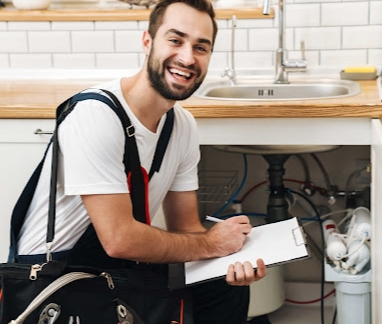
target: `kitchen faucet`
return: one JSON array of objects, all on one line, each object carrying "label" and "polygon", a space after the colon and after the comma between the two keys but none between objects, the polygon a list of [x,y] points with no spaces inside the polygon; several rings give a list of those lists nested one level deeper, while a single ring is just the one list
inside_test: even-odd
[{"label": "kitchen faucet", "polygon": [[222,77],[228,76],[231,85],[235,85],[237,84],[235,66],[234,58],[235,46],[234,47],[235,39],[236,17],[235,14],[232,17],[232,24],[231,29],[232,33],[231,38],[231,66],[226,68],[222,73]]},{"label": "kitchen faucet", "polygon": [[[307,62],[305,56],[305,45],[303,41],[301,41],[301,45],[302,59],[294,59],[286,60],[286,53],[284,37],[285,30],[284,15],[284,0],[279,0],[279,46],[276,52],[275,69],[275,79],[274,83],[279,84],[285,84],[289,83],[288,78],[288,72],[306,72]],[[265,15],[269,14],[269,4],[270,0],[265,0],[263,10],[263,14]]]}]

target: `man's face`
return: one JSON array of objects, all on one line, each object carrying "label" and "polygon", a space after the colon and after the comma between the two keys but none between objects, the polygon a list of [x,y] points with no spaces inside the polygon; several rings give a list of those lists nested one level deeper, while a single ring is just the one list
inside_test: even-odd
[{"label": "man's face", "polygon": [[183,100],[191,96],[201,84],[206,75],[212,50],[213,34],[213,27],[211,19],[207,13],[200,12],[182,3],[174,3],[168,7],[165,14],[163,23],[158,30],[150,50],[148,58],[147,67],[149,80],[153,88],[166,99],[173,100]]}]

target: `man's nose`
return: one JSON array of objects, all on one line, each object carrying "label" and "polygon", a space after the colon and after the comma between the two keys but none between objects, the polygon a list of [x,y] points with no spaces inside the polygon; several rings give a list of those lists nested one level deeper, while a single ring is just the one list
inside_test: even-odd
[{"label": "man's nose", "polygon": [[187,46],[184,46],[180,49],[178,54],[179,60],[184,66],[188,66],[194,64],[195,62],[193,47],[191,46],[185,45]]}]

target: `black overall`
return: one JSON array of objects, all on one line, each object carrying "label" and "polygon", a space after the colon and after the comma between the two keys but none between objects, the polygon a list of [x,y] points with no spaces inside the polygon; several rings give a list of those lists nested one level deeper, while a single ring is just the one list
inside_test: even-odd
[{"label": "black overall", "polygon": [[[113,275],[130,278],[135,284],[136,288],[133,293],[127,295],[129,299],[125,300],[141,317],[148,324],[215,324],[242,324],[246,323],[249,295],[249,287],[234,287],[229,285],[223,280],[217,280],[174,291],[168,290],[168,264],[149,264],[109,257],[104,250],[99,240],[92,224],[90,224],[85,232],[70,251],[56,252],[52,253],[52,260],[65,261],[70,265],[89,266],[105,269]],[[17,255],[17,238],[34,193],[49,146],[48,144],[44,157],[29,180],[14,208],[11,221],[11,244],[8,262],[33,264],[46,262],[46,254],[36,255]],[[78,101],[93,99],[102,101],[115,111],[126,129],[126,114],[122,106],[117,107],[119,102],[114,101],[115,105],[105,96],[95,93],[80,93],[70,99],[58,107],[57,114],[57,125],[59,125],[75,106]],[[149,176],[158,171],[171,134],[174,115],[173,108],[167,113],[166,122],[158,142],[157,149]],[[134,218],[145,223],[146,215],[144,197],[138,193],[142,188],[138,188],[133,196],[134,189],[131,190]],[[131,161],[127,152],[128,141],[126,138],[126,143],[124,163],[127,175],[131,169],[140,167],[135,160]],[[59,319],[56,324],[61,324]],[[112,97],[114,96],[105,90]]]}]

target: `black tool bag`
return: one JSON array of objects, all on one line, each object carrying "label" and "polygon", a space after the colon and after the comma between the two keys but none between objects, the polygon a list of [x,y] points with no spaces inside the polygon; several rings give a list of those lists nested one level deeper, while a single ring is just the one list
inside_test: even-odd
[{"label": "black tool bag", "polygon": [[[34,193],[48,149],[23,191],[13,211],[11,223],[11,242],[9,263],[0,264],[0,324],[12,323],[41,324],[55,323],[60,324],[74,323],[89,324],[167,324],[181,317],[182,291],[172,292],[167,289],[167,265],[141,264],[133,261],[114,259],[107,256],[98,239],[91,224],[79,241],[90,242],[84,249],[72,250],[60,260],[60,252],[51,254],[49,250],[54,238],[55,212],[58,154],[58,126],[73,109],[77,102],[90,99],[102,101],[116,112],[125,130],[125,152],[124,161],[126,172],[129,176],[134,217],[141,222],[146,222],[147,216],[146,176],[141,168],[132,125],[118,99],[110,92],[104,90],[111,99],[99,93],[89,92],[77,94],[60,105],[57,110],[57,119],[55,132],[48,146],[53,145],[52,169],[47,233],[47,253],[42,262],[35,263],[23,262],[17,254],[16,240]],[[150,172],[150,176],[159,170],[172,130],[174,114],[173,109],[167,113],[166,122],[161,134]],[[150,316],[146,313],[149,308]]]}]

